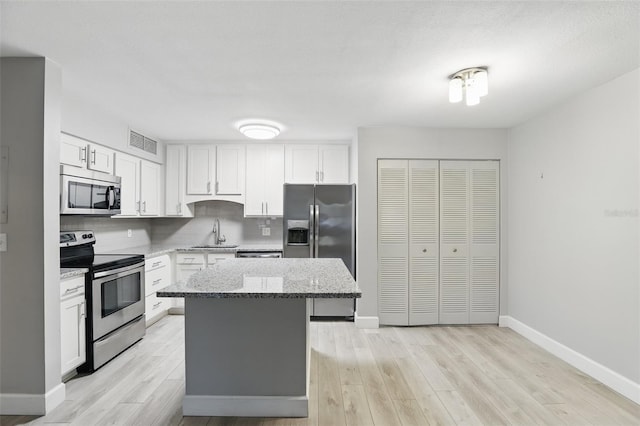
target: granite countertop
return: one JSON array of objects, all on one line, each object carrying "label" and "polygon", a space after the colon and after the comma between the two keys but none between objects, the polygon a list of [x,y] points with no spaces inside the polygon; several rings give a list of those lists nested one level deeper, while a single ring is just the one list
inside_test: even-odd
[{"label": "granite countertop", "polygon": [[60,279],[63,279],[70,278],[83,275],[88,272],[88,268],[60,268]]},{"label": "granite countertop", "polygon": [[154,244],[132,247],[111,251],[108,253],[119,254],[142,254],[147,258],[151,258],[176,251],[187,252],[200,252],[223,253],[229,253],[253,251],[262,251],[266,252],[273,251],[283,251],[282,243],[264,244],[254,244],[240,245],[234,248],[229,247],[217,248],[194,248],[193,245],[179,244]]},{"label": "granite countertop", "polygon": [[306,259],[279,258],[275,259],[230,259],[217,263],[210,269],[206,269],[195,273],[185,282],[178,282],[157,292],[157,296],[162,297],[232,298],[360,298],[362,293],[341,259]]}]

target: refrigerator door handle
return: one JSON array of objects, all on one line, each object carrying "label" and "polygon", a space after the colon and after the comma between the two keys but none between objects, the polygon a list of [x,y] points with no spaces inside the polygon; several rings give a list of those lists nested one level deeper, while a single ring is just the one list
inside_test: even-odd
[{"label": "refrigerator door handle", "polygon": [[314,256],[314,250],[315,240],[314,236],[315,230],[315,226],[314,205],[310,205],[309,208],[309,230],[308,228],[309,236],[309,258],[313,258]]},{"label": "refrigerator door handle", "polygon": [[314,231],[315,249],[315,257],[320,257],[319,254],[319,239],[320,223],[319,213],[320,215],[319,209],[319,205],[315,205],[315,216],[314,223],[315,227]]}]

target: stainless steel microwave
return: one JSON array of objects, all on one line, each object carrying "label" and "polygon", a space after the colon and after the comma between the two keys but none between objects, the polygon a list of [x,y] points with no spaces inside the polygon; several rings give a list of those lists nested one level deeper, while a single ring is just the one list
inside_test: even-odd
[{"label": "stainless steel microwave", "polygon": [[120,205],[121,177],[65,165],[60,165],[60,180],[61,184],[60,191],[60,214],[67,215],[77,214],[82,215],[94,215],[109,216],[121,213]]}]

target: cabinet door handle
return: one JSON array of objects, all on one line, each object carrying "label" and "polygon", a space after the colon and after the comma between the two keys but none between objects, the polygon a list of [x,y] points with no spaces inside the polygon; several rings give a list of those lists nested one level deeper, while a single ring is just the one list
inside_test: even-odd
[{"label": "cabinet door handle", "polygon": [[455,253],[458,251],[457,248],[454,248],[452,251]]},{"label": "cabinet door handle", "polygon": [[136,204],[136,211],[139,212],[140,212],[140,209],[141,205],[140,201],[137,201]]},{"label": "cabinet door handle", "polygon": [[81,149],[81,156],[80,161],[82,162],[86,162],[87,160],[87,148],[86,146],[82,148]]},{"label": "cabinet door handle", "polygon": [[146,212],[146,201],[143,201],[142,204],[142,212]]},{"label": "cabinet door handle", "polygon": [[157,262],[152,263],[152,268],[154,268],[158,266],[162,263],[161,261],[157,261]]},{"label": "cabinet door handle", "polygon": [[177,206],[177,210],[178,214],[182,214],[182,211],[181,206],[183,206],[179,203]]},{"label": "cabinet door handle", "polygon": [[322,170],[320,173],[320,181],[323,182],[324,182],[324,173]]},{"label": "cabinet door handle", "polygon": [[215,186],[215,191],[217,195],[219,191],[219,183],[220,182],[216,181]]},{"label": "cabinet door handle", "polygon": [[160,277],[159,279],[157,279],[152,282],[152,286],[158,285],[162,280]]},{"label": "cabinet door handle", "polygon": [[80,306],[80,314],[81,318],[84,318],[86,315],[86,301],[83,301]]},{"label": "cabinet door handle", "polygon": [[315,173],[315,180],[319,182],[319,173],[317,170]]},{"label": "cabinet door handle", "polygon": [[207,182],[207,193],[209,193],[210,195],[211,191],[211,182],[209,182],[211,181]]},{"label": "cabinet door handle", "polygon": [[71,288],[66,290],[64,294],[70,294],[78,292],[80,288],[84,287],[82,286],[77,286],[73,288]]},{"label": "cabinet door handle", "polygon": [[96,151],[95,149],[91,151],[92,156],[92,160],[91,164],[96,164]]},{"label": "cabinet door handle", "polygon": [[265,202],[265,208],[267,217],[268,215],[268,202]]},{"label": "cabinet door handle", "polygon": [[262,202],[261,205],[261,214],[265,215],[264,214],[264,202]]},{"label": "cabinet door handle", "polygon": [[161,304],[163,302],[158,302],[154,304],[153,307],[154,310],[158,308]]}]

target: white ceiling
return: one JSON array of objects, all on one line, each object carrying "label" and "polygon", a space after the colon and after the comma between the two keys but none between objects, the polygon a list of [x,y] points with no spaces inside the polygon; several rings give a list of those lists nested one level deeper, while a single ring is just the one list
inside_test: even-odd
[{"label": "white ceiling", "polygon": [[[62,66],[65,95],[97,106],[143,132],[165,139],[243,139],[233,126],[240,119],[256,117],[279,121],[286,127],[279,139],[341,139],[354,137],[358,126],[512,127],[577,94],[640,66],[640,3],[636,1],[618,2],[570,1],[520,2],[504,1],[332,2],[324,1],[294,2],[132,1],[110,2],[81,1],[1,2],[1,56],[46,56]],[[490,93],[476,107],[447,103],[448,75],[470,66],[489,66]]]}]

